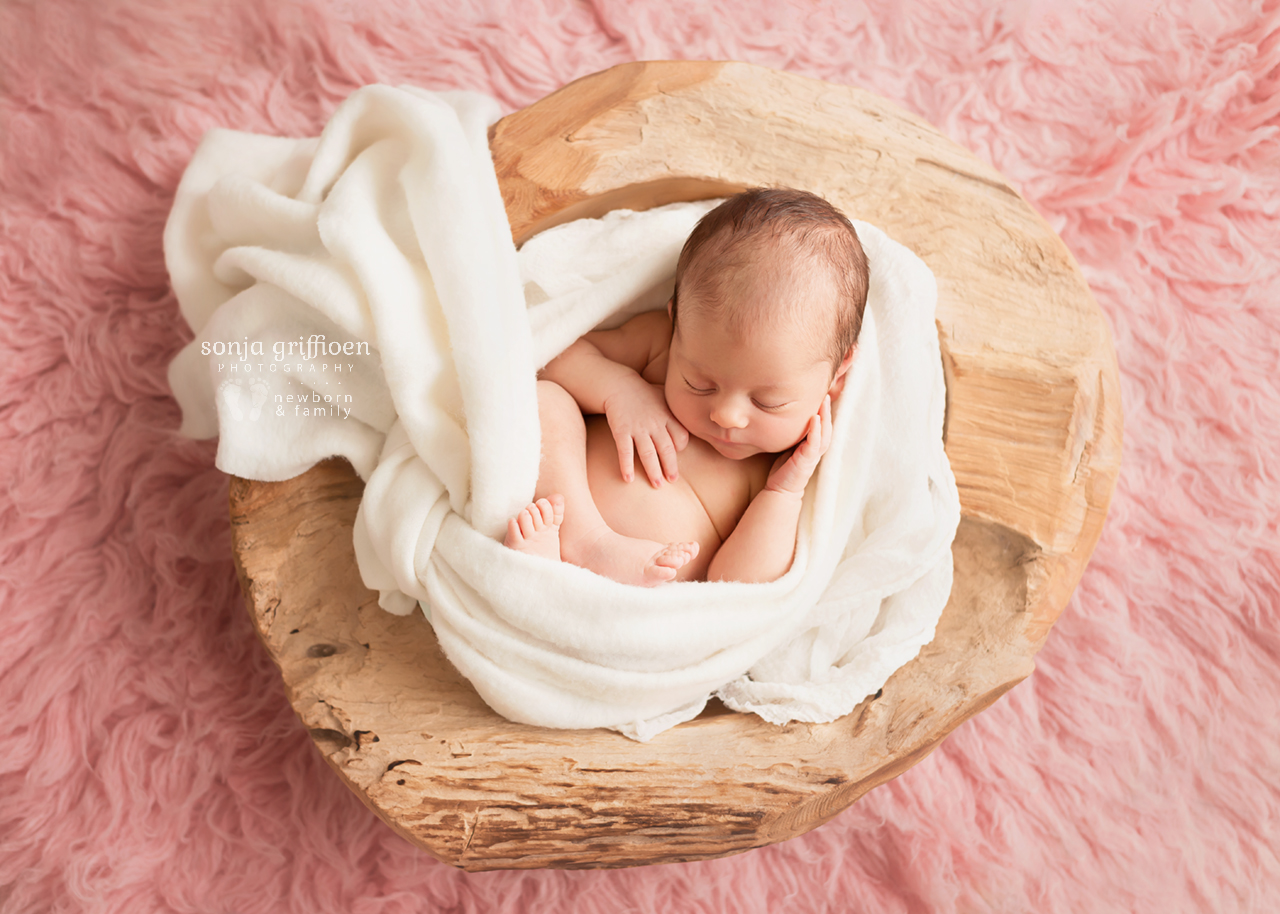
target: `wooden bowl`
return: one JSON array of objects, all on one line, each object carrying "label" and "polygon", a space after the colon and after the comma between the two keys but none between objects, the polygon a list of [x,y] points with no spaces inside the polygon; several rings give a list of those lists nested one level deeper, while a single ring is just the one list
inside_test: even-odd
[{"label": "wooden bowl", "polygon": [[917,252],[938,277],[937,319],[948,389],[945,444],[958,484],[964,514],[953,549],[956,582],[933,641],[851,714],[833,723],[775,726],[719,706],[643,745],[606,730],[560,731],[512,723],[492,712],[446,660],[424,618],[387,615],[361,582],[354,560],[351,528],[363,487],[347,463],[333,459],[284,484],[233,479],[231,501],[235,556],[248,606],[267,650],[280,666],[290,700],[329,764],[379,817],[436,858],[465,869],[618,867],[719,857],[784,840],[814,828],[926,756],[949,732],[1025,678],[1097,542],[1119,468],[1122,426],[1116,358],[1104,319],[1065,245],[1001,175],[924,122],[869,92],[738,63],[662,62],[623,65],[577,81],[494,125],[490,144],[516,242],[555,224],[613,209],[719,196],[753,185],[778,184],[813,190]]}]

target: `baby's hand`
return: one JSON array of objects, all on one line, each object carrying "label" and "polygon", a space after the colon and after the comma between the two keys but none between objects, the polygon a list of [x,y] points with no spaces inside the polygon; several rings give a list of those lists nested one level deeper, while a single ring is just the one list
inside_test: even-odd
[{"label": "baby's hand", "polygon": [[677,453],[688,445],[689,434],[668,408],[662,388],[637,378],[636,383],[624,385],[604,399],[605,414],[618,449],[620,471],[625,482],[633,480],[634,458],[638,457],[647,477],[655,488],[660,486],[664,477],[671,482],[678,478]]},{"label": "baby's hand", "polygon": [[807,434],[795,447],[788,457],[785,453],[776,460],[766,483],[765,489],[802,498],[806,486],[821,458],[829,448],[832,439],[831,400],[829,394],[824,400],[818,415],[811,418]]}]

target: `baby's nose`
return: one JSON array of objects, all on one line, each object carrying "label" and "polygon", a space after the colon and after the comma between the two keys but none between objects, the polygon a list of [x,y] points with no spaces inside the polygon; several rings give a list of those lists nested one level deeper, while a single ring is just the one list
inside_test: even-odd
[{"label": "baby's nose", "polygon": [[725,429],[742,428],[748,424],[746,410],[734,400],[727,398],[719,400],[715,403],[711,412],[712,421],[720,427]]}]

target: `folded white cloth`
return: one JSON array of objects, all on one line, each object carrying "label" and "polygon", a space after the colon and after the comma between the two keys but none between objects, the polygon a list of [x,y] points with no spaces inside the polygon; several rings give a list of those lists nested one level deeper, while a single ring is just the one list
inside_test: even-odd
[{"label": "folded white cloth", "polygon": [[923,262],[871,225],[855,223],[872,267],[871,290],[858,356],[834,412],[834,439],[806,493],[793,568],[771,584],[679,583],[648,589],[622,585],[574,566],[513,552],[499,543],[507,520],[533,498],[539,458],[535,371],[582,334],[666,303],[682,241],[710,203],[679,204],[642,213],[621,211],[548,230],[515,251],[488,151],[487,128],[500,114],[495,101],[476,95],[370,85],[339,106],[319,139],[280,139],[216,129],[205,137],[182,179],[165,234],[166,259],[183,314],[197,335],[169,369],[187,435],[220,438],[216,464],[228,473],[261,480],[288,479],[331,454],[346,456],[367,484],[353,533],[361,575],[386,609],[404,614],[422,605],[446,654],[492,707],[511,720],[559,728],[611,727],[642,741],[698,713],[710,695],[776,723],[831,720],[848,712],[929,642],[952,585],[951,545],[959,519],[958,495],[941,442],[945,392],[934,318],[936,284]]}]

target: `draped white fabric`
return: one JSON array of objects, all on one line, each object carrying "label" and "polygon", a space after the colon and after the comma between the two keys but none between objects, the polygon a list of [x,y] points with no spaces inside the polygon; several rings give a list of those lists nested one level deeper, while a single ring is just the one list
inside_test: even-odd
[{"label": "draped white fabric", "polygon": [[220,436],[217,465],[229,473],[260,480],[286,480],[332,454],[345,456],[367,483],[354,531],[360,573],[388,611],[408,613],[421,603],[446,654],[492,707],[512,720],[554,727],[611,727],[640,740],[696,715],[710,695],[774,722],[831,720],[849,711],[929,642],[951,588],[951,544],[959,519],[959,501],[941,440],[945,394],[934,316],[936,284],[923,262],[872,226],[855,222],[873,269],[860,352],[834,411],[834,439],[806,493],[794,567],[772,584],[682,583],[647,589],[622,585],[582,569],[507,550],[499,541],[507,520],[533,497],[539,456],[535,371],[580,335],[666,302],[682,242],[709,203],[679,204],[643,213],[620,212],[551,229],[515,251],[488,151],[486,130],[499,114],[495,101],[478,95],[370,85],[339,106],[319,139],[281,139],[223,130],[209,132],[185,173],[166,229],[165,253],[176,295],[197,338],[175,358],[169,374],[189,436]]}]

